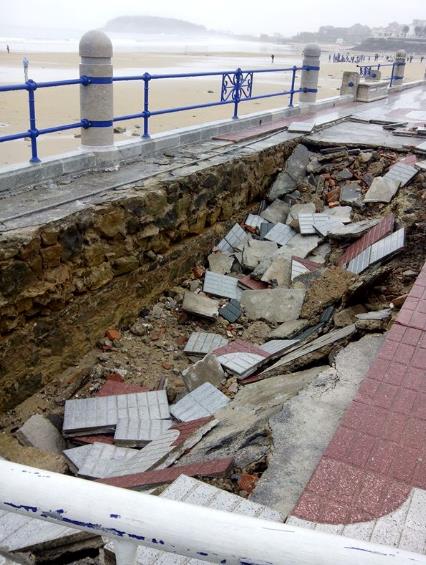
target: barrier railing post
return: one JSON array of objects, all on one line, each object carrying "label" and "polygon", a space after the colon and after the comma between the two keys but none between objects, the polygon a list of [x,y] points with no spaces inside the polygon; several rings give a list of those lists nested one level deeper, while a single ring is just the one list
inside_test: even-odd
[{"label": "barrier railing post", "polygon": [[290,96],[289,107],[293,107],[294,95],[294,90],[296,77],[297,65],[293,66],[292,73],[291,89]]},{"label": "barrier railing post", "polygon": [[35,95],[34,93],[37,88],[37,86],[35,82],[31,80],[27,80],[26,82],[28,94],[29,110],[30,127],[28,131],[31,141],[31,153],[32,155],[30,161],[32,163],[39,163],[41,162],[38,156],[37,143],[37,139],[38,133],[36,125],[35,99]]},{"label": "barrier railing post", "polygon": [[150,138],[149,129],[149,83],[151,79],[151,75],[148,73],[143,74],[144,88],[144,110],[143,125],[144,123],[143,130],[143,138]]},{"label": "barrier railing post", "polygon": [[318,82],[321,50],[319,46],[315,44],[307,44],[303,52],[303,67],[300,86],[301,92],[299,96],[299,102],[301,105],[306,104],[312,104],[316,102]]},{"label": "barrier railing post", "polygon": [[241,97],[241,88],[242,76],[242,72],[241,68],[236,69],[235,78],[235,82],[233,92],[234,108],[233,119],[238,119],[238,108]]},{"label": "barrier railing post", "polygon": [[113,51],[111,42],[106,34],[98,30],[92,30],[82,36],[79,46],[79,53],[81,58],[80,69],[80,78],[89,77],[80,87],[80,107],[81,119],[89,120],[89,127],[81,129],[81,138],[82,148],[92,150],[110,150],[114,143],[113,134],[113,85],[112,81],[113,71],[111,60]]},{"label": "barrier railing post", "polygon": [[395,57],[395,62],[392,71],[392,78],[390,86],[396,86],[402,84],[404,79],[406,62],[406,54],[405,50],[398,50]]}]

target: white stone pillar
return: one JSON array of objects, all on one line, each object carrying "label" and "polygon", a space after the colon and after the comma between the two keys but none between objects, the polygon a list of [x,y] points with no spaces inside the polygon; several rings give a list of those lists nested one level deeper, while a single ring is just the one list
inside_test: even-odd
[{"label": "white stone pillar", "polygon": [[[303,54],[303,67],[318,67],[318,70],[311,70],[307,69],[302,70],[300,88],[303,89],[307,88],[312,89],[317,89],[318,84],[321,48],[317,44],[309,44],[305,46]],[[316,102],[317,92],[301,92],[299,96],[299,105],[312,104]]]},{"label": "white stone pillar", "polygon": [[393,86],[401,85],[403,83],[405,71],[406,61],[406,54],[405,50],[399,50],[396,54],[395,60],[396,64],[394,67],[394,77],[392,85]]},{"label": "white stone pillar", "polygon": [[80,77],[93,77],[93,81],[86,85],[82,84],[80,88],[80,110],[81,120],[85,119],[92,123],[92,126],[81,130],[81,138],[82,148],[93,151],[103,151],[112,149],[114,143],[113,136],[113,85],[112,81],[113,69],[111,62],[113,51],[111,40],[105,33],[99,30],[91,30],[83,35],[79,44],[79,53],[81,58],[80,69]]},{"label": "white stone pillar", "polygon": [[340,96],[347,95],[352,95],[355,99],[357,95],[357,91],[360,80],[360,73],[353,71],[344,71],[343,73],[342,82],[340,90]]}]

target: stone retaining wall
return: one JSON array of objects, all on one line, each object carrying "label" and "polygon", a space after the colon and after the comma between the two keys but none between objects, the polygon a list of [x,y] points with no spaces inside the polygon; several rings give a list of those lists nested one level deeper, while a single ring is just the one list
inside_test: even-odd
[{"label": "stone retaining wall", "polygon": [[252,202],[259,200],[293,148],[295,142],[287,142],[249,156],[218,159],[219,164],[207,166],[185,176],[154,179],[116,194],[108,202],[92,206],[62,220],[34,228],[3,233],[0,238],[0,411],[13,407],[77,361],[91,349],[109,326],[122,323],[135,317],[142,306],[169,287],[177,284],[197,261],[205,256],[235,217],[244,212]]}]

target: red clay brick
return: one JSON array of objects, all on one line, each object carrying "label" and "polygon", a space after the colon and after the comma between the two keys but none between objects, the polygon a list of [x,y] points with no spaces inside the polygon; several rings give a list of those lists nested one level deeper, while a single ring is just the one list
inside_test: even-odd
[{"label": "red clay brick", "polygon": [[96,396],[100,397],[117,395],[137,393],[144,392],[148,392],[150,389],[146,387],[130,383],[118,382],[114,380],[107,380],[101,388],[97,391]]},{"label": "red clay brick", "polygon": [[239,279],[239,284],[249,289],[256,290],[260,290],[269,288],[269,285],[265,282],[257,280],[248,275],[245,276]]},{"label": "red clay brick", "polygon": [[178,430],[180,434],[176,441],[175,440],[174,445],[178,446],[183,444],[188,438],[203,426],[214,419],[212,416],[193,420],[188,422],[176,423],[171,428]]},{"label": "red clay brick", "polygon": [[172,482],[183,474],[193,477],[198,476],[213,477],[224,476],[231,469],[233,462],[233,458],[224,458],[204,462],[150,471],[141,473],[106,479],[98,479],[97,482],[123,488],[138,489]]}]

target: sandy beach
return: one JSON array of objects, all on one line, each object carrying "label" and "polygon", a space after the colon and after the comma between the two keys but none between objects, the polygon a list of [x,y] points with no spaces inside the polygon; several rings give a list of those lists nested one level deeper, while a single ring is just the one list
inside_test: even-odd
[{"label": "sandy beach", "polygon": [[[275,55],[275,64],[271,65],[270,56],[263,52],[204,52],[183,54],[136,52],[119,52],[114,55],[114,75],[169,72],[173,73],[222,70],[233,70],[239,67],[247,69],[288,67],[301,64],[303,46],[299,45]],[[219,77],[152,80],[150,95],[150,110],[219,101],[221,81]],[[79,120],[79,86],[64,86],[66,87],[41,89],[36,92],[37,126],[44,127],[68,123]],[[37,81],[78,77],[79,56],[73,53],[30,53],[30,77]],[[151,118],[150,123],[151,133],[155,133],[231,117],[233,108],[226,106],[180,112]],[[0,93],[0,136],[28,130],[28,108],[26,92]],[[142,99],[142,83],[136,82],[117,83],[114,88],[114,115],[122,115],[141,111]],[[339,89],[343,71],[356,69],[354,63],[332,64],[328,63],[328,55],[325,51],[322,57],[318,95],[320,99],[336,95]],[[75,149],[79,147],[78,129],[65,132],[40,136],[38,140],[41,158]],[[1,52],[0,57],[0,83],[7,84],[23,82],[22,53],[11,53]],[[288,90],[292,73],[266,73],[255,77],[253,95]],[[0,144],[0,166],[29,160],[29,140],[19,140]],[[288,105],[288,95],[241,103],[240,115]],[[124,133],[115,135],[117,140],[124,140],[140,135],[141,120],[127,120],[116,124],[127,128]],[[414,62],[406,65],[406,80],[417,80],[424,76],[425,64]]]}]

